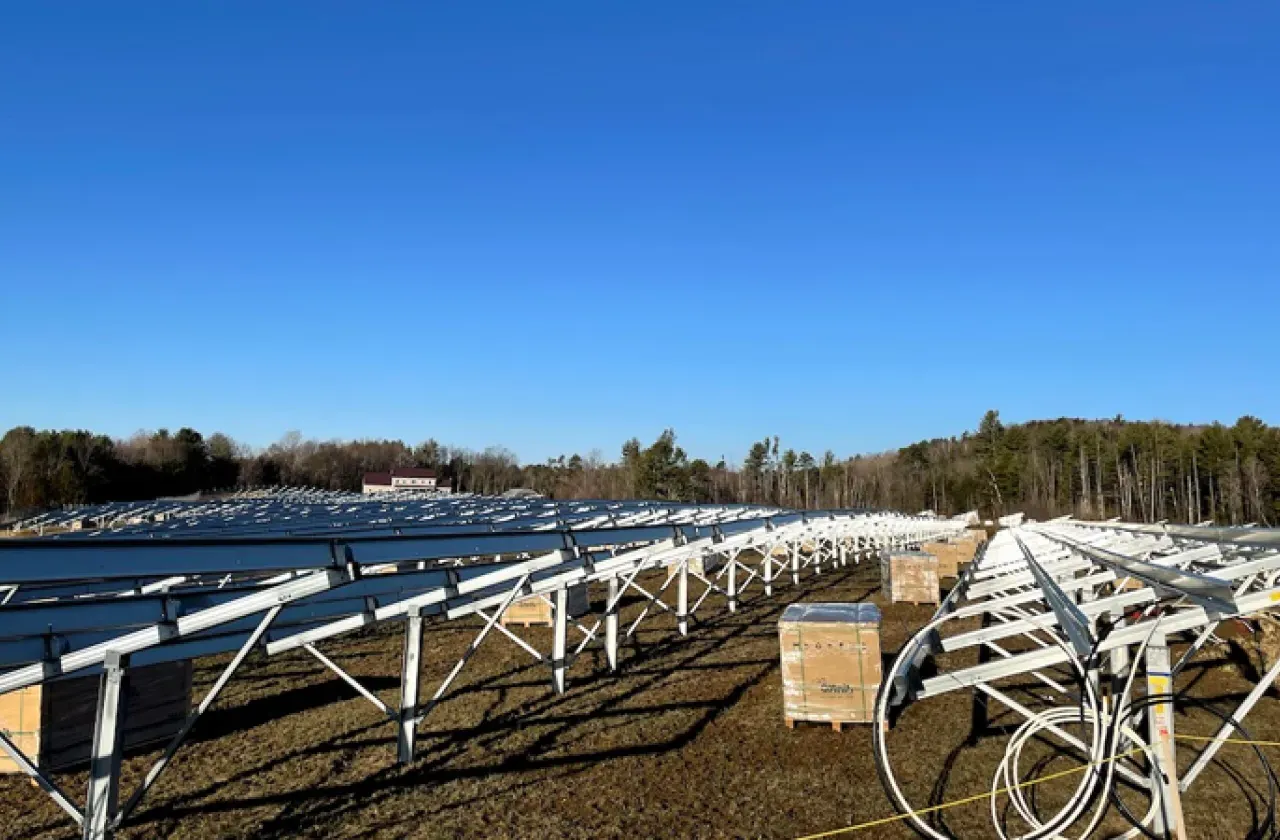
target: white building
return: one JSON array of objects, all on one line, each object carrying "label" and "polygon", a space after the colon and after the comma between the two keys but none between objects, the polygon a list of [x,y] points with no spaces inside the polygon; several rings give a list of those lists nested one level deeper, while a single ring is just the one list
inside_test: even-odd
[{"label": "white building", "polygon": [[426,468],[403,467],[393,469],[387,472],[373,472],[365,473],[362,488],[364,494],[370,494],[407,491],[451,492],[451,486],[442,483],[434,470]]}]

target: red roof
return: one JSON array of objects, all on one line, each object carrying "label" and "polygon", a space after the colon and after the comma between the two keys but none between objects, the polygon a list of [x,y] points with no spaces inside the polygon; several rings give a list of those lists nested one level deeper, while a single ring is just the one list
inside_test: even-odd
[{"label": "red roof", "polygon": [[403,467],[401,468],[393,468],[389,475],[410,478],[436,478],[436,470],[428,468]]},{"label": "red roof", "polygon": [[436,471],[429,468],[403,467],[384,472],[368,472],[364,474],[364,484],[370,485],[389,486],[393,484],[392,477],[425,479],[438,477]]}]

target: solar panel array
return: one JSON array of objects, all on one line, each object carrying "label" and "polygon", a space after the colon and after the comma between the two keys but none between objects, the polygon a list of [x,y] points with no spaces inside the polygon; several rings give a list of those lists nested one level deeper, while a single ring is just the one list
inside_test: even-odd
[{"label": "solar panel array", "polygon": [[[399,760],[413,759],[416,726],[446,692],[487,635],[502,632],[549,666],[553,689],[563,692],[568,667],[589,645],[604,647],[611,668],[645,616],[669,611],[682,635],[699,609],[716,597],[731,611],[748,590],[772,595],[776,587],[830,564],[851,563],[883,547],[916,543],[961,531],[963,522],[869,511],[806,512],[747,505],[692,505],[635,501],[559,501],[468,496],[377,496],[290,490],[247,494],[220,500],[166,500],[68,509],[23,521],[20,528],[42,536],[0,541],[0,693],[71,675],[102,673],[90,784],[81,809],[1,732],[0,745],[92,838],[109,837],[168,764],[189,730],[250,652],[308,651],[368,699],[397,726]],[[231,663],[133,796],[119,806],[120,688],[135,666],[235,651]],[[399,708],[390,708],[321,652],[318,644],[387,620],[404,622],[406,641]],[[476,639],[432,697],[419,702],[420,638],[424,620],[481,619]],[[499,622],[516,599],[545,598],[554,605],[553,649],[545,655]],[[583,584],[605,588],[604,607],[593,623],[568,616],[567,589]],[[628,628],[619,626],[619,603],[627,592],[640,594],[647,606]],[[663,584],[646,583],[645,571],[671,569]],[[571,626],[583,638],[571,649],[568,636]]]}]

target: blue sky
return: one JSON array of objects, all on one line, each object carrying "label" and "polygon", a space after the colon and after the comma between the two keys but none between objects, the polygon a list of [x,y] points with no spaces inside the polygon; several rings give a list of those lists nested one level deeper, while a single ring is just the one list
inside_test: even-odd
[{"label": "blue sky", "polygon": [[0,29],[0,327],[6,349],[0,426],[87,427],[113,434],[184,424],[265,445],[290,428],[320,438],[381,436],[511,448],[526,460],[597,448],[611,458],[630,435],[649,440],[670,425],[694,455],[736,458],[766,433],[814,453],[874,451],[973,428],[988,407],[1013,420],[1066,415],[1231,421],[1244,412],[1280,422],[1275,323],[1280,294],[1280,8],[1276,3],[547,2],[533,3],[212,3],[6,4]]}]

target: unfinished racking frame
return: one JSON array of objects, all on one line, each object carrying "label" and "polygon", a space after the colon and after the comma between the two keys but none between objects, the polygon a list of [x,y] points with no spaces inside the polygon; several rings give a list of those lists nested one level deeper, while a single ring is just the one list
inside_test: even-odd
[{"label": "unfinished racking frame", "polygon": [[[1127,815],[1133,827],[1124,836],[1187,837],[1180,801],[1280,673],[1280,662],[1263,675],[1180,779],[1177,771],[1173,709],[1184,701],[1182,672],[1224,619],[1261,613],[1280,607],[1280,530],[1080,521],[1064,518],[1044,523],[1026,523],[997,533],[930,620],[903,648],[886,676],[877,704],[876,757],[885,789],[897,807],[925,837],[946,838],[943,827],[918,814],[898,783],[889,753],[890,723],[909,705],[961,690],[974,695],[974,737],[1000,737],[985,730],[987,703],[998,702],[1024,721],[1009,737],[1008,747],[993,776],[991,809],[994,832],[1001,838],[1012,836],[997,808],[997,792],[1034,777],[1018,766],[1023,746],[1032,738],[1047,739],[1088,766],[1076,791],[1057,812],[1045,816],[1015,787],[1007,800],[1025,828],[1020,838],[1088,836],[1100,822],[1119,784],[1142,793],[1149,805],[1144,815]],[[1031,680],[1039,691],[1038,701],[1015,698],[1008,684]],[[1173,643],[1186,646],[1175,660],[1169,652]]]},{"label": "unfinished racking frame", "polygon": [[[88,790],[81,808],[0,731],[0,748],[94,840],[112,837],[174,758],[187,735],[252,651],[275,654],[300,649],[315,657],[379,709],[397,730],[397,760],[413,760],[416,728],[445,695],[485,639],[495,630],[549,667],[551,688],[563,693],[570,664],[591,645],[603,646],[610,670],[619,667],[619,646],[633,639],[641,621],[658,612],[672,613],[681,635],[714,595],[732,612],[752,586],[770,597],[778,586],[890,547],[943,537],[964,530],[960,521],[863,511],[800,512],[753,506],[601,501],[569,502],[463,496],[377,498],[309,491],[259,492],[216,502],[176,501],[99,506],[57,512],[20,523],[45,536],[0,542],[0,693],[71,675],[101,674]],[[133,793],[120,805],[122,689],[133,666],[231,652],[235,654]],[[391,620],[405,623],[399,704],[393,709],[327,656],[318,645],[353,631]],[[423,699],[420,682],[423,622],[479,617],[477,636],[430,697]],[[540,651],[499,620],[510,604],[522,597],[548,597],[555,606],[551,652]],[[605,587],[604,609],[595,617],[570,618],[564,606],[568,587],[584,584]],[[618,607],[628,590],[642,595],[646,607],[628,627],[621,627]],[[651,592],[640,575],[662,567],[674,571]],[[662,600],[674,588],[674,604]]]}]

